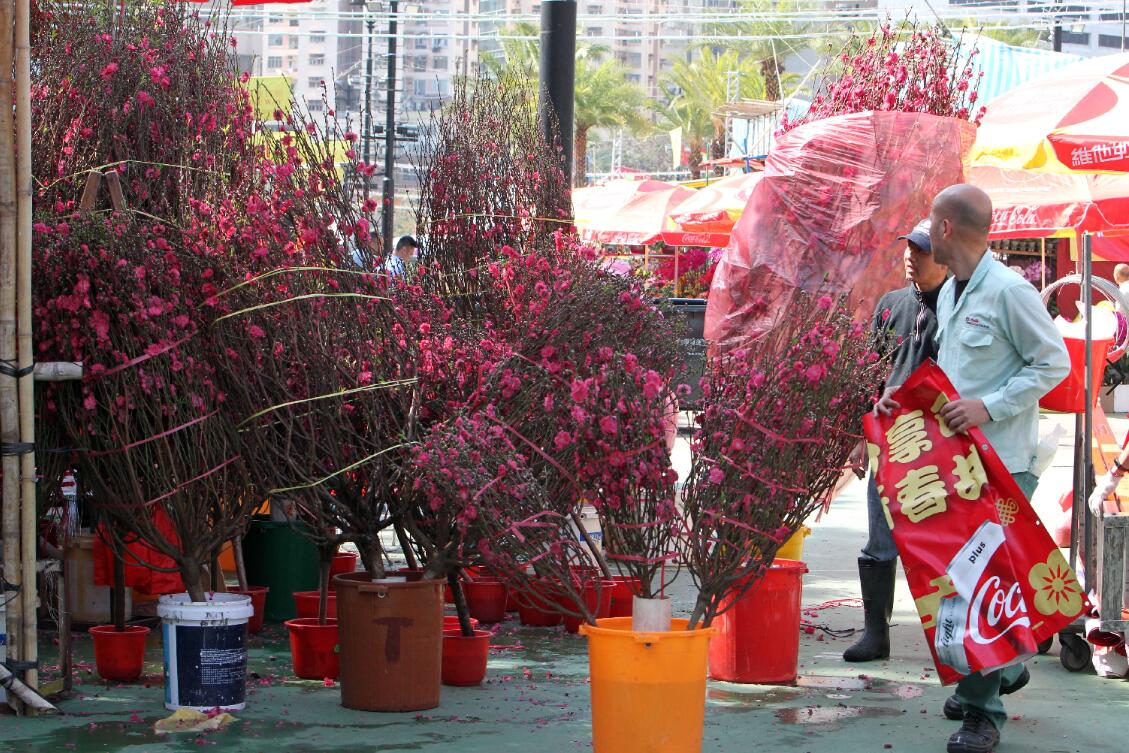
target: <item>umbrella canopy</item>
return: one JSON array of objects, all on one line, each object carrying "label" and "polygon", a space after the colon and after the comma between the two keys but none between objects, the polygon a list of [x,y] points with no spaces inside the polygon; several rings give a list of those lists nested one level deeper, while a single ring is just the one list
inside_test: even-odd
[{"label": "umbrella canopy", "polygon": [[973,164],[1016,170],[1027,169],[1049,172],[1129,172],[1129,53],[1094,58],[1060,69],[1043,78],[1032,81],[990,102],[980,127],[971,157]]},{"label": "umbrella canopy", "polygon": [[575,226],[581,231],[591,224],[621,211],[623,207],[637,195],[654,191],[675,189],[677,185],[663,181],[649,180],[614,180],[601,185],[574,189],[572,193],[573,213]]},{"label": "umbrella canopy", "polygon": [[969,170],[968,181],[988,192],[993,204],[993,222],[991,233],[993,238],[1046,237],[1063,230],[1108,233],[1129,230],[1129,175],[1058,174],[1004,169],[980,166]]},{"label": "umbrella canopy", "polygon": [[756,172],[728,177],[699,189],[696,194],[685,201],[670,218],[684,232],[722,234],[728,235],[742,214],[754,187],[764,175],[760,172]]},{"label": "umbrella canopy", "polygon": [[669,219],[670,214],[683,202],[694,194],[693,190],[678,186],[671,186],[663,189],[639,192],[625,203],[608,211],[604,211],[587,222],[582,222],[578,216],[576,224],[583,240],[613,245],[647,245],[661,240],[670,245],[687,245],[685,234],[678,230]]}]

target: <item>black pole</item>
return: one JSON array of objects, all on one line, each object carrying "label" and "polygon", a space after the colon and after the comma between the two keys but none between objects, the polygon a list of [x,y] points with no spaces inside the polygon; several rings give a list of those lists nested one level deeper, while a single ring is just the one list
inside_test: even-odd
[{"label": "black pole", "polygon": [[1062,51],[1062,28],[1060,19],[1056,17],[1054,21],[1052,36],[1052,45],[1053,51],[1060,52]]},{"label": "black pole", "polygon": [[366,63],[365,101],[364,118],[364,131],[363,160],[366,165],[371,163],[371,145],[373,133],[372,108],[373,54],[375,20],[370,18],[366,20],[368,35],[368,51]]},{"label": "black pole", "polygon": [[388,45],[386,117],[385,136],[385,167],[383,187],[382,230],[384,253],[386,258],[390,257],[393,249],[392,242],[395,206],[394,196],[395,120],[395,102],[397,43],[397,16],[398,4],[397,0],[390,0],[389,41]]},{"label": "black pole", "polygon": [[542,129],[547,141],[552,143],[559,137],[565,176],[571,186],[573,173],[574,91],[577,5],[575,0],[543,0],[541,7],[540,67],[540,109]]}]

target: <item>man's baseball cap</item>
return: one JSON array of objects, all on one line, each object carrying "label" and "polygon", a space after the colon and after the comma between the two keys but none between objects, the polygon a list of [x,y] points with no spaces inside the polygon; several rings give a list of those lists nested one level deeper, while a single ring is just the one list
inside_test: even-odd
[{"label": "man's baseball cap", "polygon": [[931,221],[928,218],[920,221],[909,233],[897,237],[899,239],[911,242],[924,252],[931,253],[931,245],[929,233],[931,225]]}]

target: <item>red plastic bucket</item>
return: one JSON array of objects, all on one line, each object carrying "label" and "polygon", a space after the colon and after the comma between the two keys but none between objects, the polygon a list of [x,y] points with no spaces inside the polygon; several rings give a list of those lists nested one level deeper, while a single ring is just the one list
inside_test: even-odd
[{"label": "red plastic bucket", "polygon": [[135,681],[141,676],[143,665],[145,641],[151,629],[143,626],[126,626],[124,631],[117,631],[113,625],[92,626],[88,632],[93,638],[96,667],[99,675],[105,680],[120,681]]},{"label": "red plastic bucket", "polygon": [[240,588],[229,589],[229,593],[245,595],[250,597],[254,613],[252,617],[248,619],[248,633],[253,634],[257,634],[262,631],[264,619],[266,598],[269,591],[269,587],[261,586],[249,586],[245,589],[238,589]]},{"label": "red plastic bucket", "polygon": [[475,630],[475,637],[464,637],[457,628],[453,630],[445,630],[443,636],[442,661],[442,684],[454,686],[472,686],[479,685],[485,677],[486,673],[491,633],[485,630]]},{"label": "red plastic bucket", "polygon": [[633,585],[638,589],[639,579],[631,576],[612,576],[615,585],[612,591],[609,617],[632,617],[632,609],[634,592]]},{"label": "red plastic bucket", "polygon": [[[611,580],[600,580],[598,589],[596,582],[589,581],[585,585],[583,597],[587,608],[595,614],[596,619],[601,619],[610,616],[611,604],[616,582]],[[562,617],[567,633],[578,633],[583,619],[566,614]]]},{"label": "red plastic bucket", "polygon": [[463,581],[462,586],[470,615],[482,623],[496,623],[501,622],[505,619],[507,592],[505,585],[498,580],[491,578],[481,577],[471,581]]},{"label": "red plastic bucket", "polygon": [[324,625],[315,618],[295,618],[284,623],[289,631],[293,669],[296,676],[305,679],[338,679],[340,666],[339,655],[338,625],[336,619],[327,619]]},{"label": "red plastic bucket", "polygon": [[355,571],[360,556],[354,552],[344,552],[333,555],[330,567],[330,574],[329,591],[335,591],[334,575],[344,573],[350,573]]},{"label": "red plastic bucket", "polygon": [[[298,618],[318,618],[319,591],[306,591],[304,592],[294,592],[293,596]],[[337,618],[336,597],[335,593],[328,593],[326,618]]]},{"label": "red plastic bucket", "polygon": [[[1040,407],[1049,410],[1070,413],[1081,413],[1085,411],[1085,341],[1071,337],[1063,337],[1068,352],[1071,370],[1065,378],[1039,401]],[[1094,401],[1098,398],[1106,364],[1106,356],[1113,343],[1107,339],[1095,339],[1091,341],[1092,384],[1091,394]]]},{"label": "red plastic bucket", "polygon": [[562,616],[557,609],[557,605],[554,598],[548,594],[550,590],[547,584],[541,583],[535,583],[518,598],[518,609],[520,624],[525,626],[544,627],[551,627],[561,624]]},{"label": "red plastic bucket", "polygon": [[808,571],[805,564],[797,561],[776,559],[759,584],[713,621],[712,626],[716,631],[709,648],[710,678],[739,683],[794,685],[797,678],[801,605],[802,575]]},{"label": "red plastic bucket", "polygon": [[[458,616],[456,615],[444,615],[442,627],[444,631],[454,629],[458,630],[461,629]],[[471,616],[470,621],[472,629],[477,629],[480,621],[472,617]]]}]

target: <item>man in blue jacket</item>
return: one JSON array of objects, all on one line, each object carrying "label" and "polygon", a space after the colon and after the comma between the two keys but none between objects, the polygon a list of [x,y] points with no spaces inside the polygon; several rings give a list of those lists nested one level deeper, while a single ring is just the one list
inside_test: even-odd
[{"label": "man in blue jacket", "polygon": [[[1030,498],[1038,481],[1031,471],[1036,455],[1039,416],[1038,401],[1068,375],[1069,361],[1065,346],[1034,286],[993,258],[987,247],[993,209],[989,197],[981,190],[965,183],[944,189],[934,200],[931,213],[930,239],[935,259],[949,267],[952,276],[939,293],[937,315],[938,362],[961,397],[945,405],[938,414],[953,431],[965,432],[978,425],[1024,493]],[[1022,663],[991,672],[970,674],[957,682],[955,695],[945,702],[945,716],[963,718],[962,728],[949,738],[947,753],[989,753],[996,747],[1007,716],[999,696],[1020,690],[1028,681],[1029,673]],[[877,408],[886,413],[897,404],[885,398]]]}]

